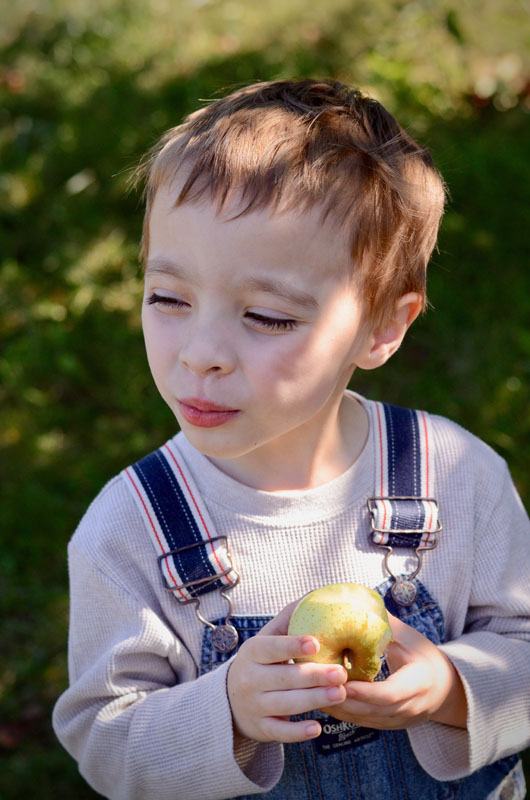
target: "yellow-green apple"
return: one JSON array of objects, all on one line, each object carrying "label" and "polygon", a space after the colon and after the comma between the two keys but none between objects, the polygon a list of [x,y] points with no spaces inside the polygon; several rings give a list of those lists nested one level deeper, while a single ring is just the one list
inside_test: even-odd
[{"label": "yellow-green apple", "polygon": [[329,664],[342,664],[348,671],[348,680],[373,681],[380,670],[382,656],[392,636],[387,613],[383,600],[377,592],[357,583],[342,583],[328,585],[317,589],[304,596],[295,608],[289,622],[288,635],[311,635],[318,639],[321,647],[316,655],[296,659],[296,661],[310,661]]}]

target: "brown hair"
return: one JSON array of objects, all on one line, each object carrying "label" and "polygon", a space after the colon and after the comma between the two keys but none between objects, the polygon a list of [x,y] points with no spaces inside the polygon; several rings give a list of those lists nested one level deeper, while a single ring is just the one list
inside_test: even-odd
[{"label": "brown hair", "polygon": [[140,163],[133,179],[146,181],[146,205],[141,252],[142,260],[147,259],[149,244],[149,218],[157,188],[170,184],[178,174],[185,179],[175,205],[196,201],[205,196],[217,204],[218,214],[236,191],[241,201],[240,215],[268,207],[275,211],[322,207],[322,221],[328,219],[346,234],[352,258],[353,274],[359,284],[372,319],[382,320],[400,297],[410,291],[419,292],[425,304],[426,267],[434,247],[444,205],[445,187],[428,151],[409,136],[386,109],[375,100],[334,81],[306,80],[265,82],[246,86],[190,114],[181,125],[167,131]]}]

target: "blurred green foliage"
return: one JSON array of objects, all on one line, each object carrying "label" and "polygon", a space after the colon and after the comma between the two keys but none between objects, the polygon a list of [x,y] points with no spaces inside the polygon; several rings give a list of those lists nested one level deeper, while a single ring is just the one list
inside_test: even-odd
[{"label": "blurred green foliage", "polygon": [[452,193],[430,274],[429,295],[433,309],[415,325],[400,352],[381,373],[358,374],[353,385],[364,394],[449,415],[487,441],[507,459],[524,500],[530,497],[526,459],[530,426],[530,330],[528,324],[529,63],[528,3],[524,0],[405,1],[321,0],[310,5],[300,0],[270,0],[266,5],[230,0],[18,0],[16,4],[3,0],[0,52],[0,427],[2,668],[0,674],[0,794],[3,800],[15,800],[39,787],[40,797],[95,797],[53,737],[48,719],[54,700],[66,684],[65,648],[68,612],[65,546],[86,506],[109,477],[175,433],[175,421],[156,393],[146,365],[139,321],[141,277],[136,258],[143,214],[139,198],[127,192],[127,176],[142,154],[166,128],[176,124],[201,101],[249,81],[298,76],[334,77],[373,93],[432,151]]}]

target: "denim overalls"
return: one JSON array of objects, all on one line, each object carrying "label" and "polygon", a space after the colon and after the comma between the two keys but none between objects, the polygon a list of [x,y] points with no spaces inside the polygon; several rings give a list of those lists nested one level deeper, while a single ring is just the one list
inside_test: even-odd
[{"label": "denim overalls", "polygon": [[[284,771],[275,788],[258,796],[273,800],[413,800],[522,800],[526,795],[519,755],[511,755],[479,770],[467,778],[447,782],[437,781],[424,771],[414,755],[405,730],[388,731],[359,727],[316,711],[297,717],[319,719],[323,732],[316,740],[284,745]],[[368,500],[372,529],[370,534],[373,544],[385,550],[385,564],[391,576],[376,588],[389,611],[438,644],[445,642],[444,620],[440,606],[418,578],[423,552],[434,548],[440,528],[437,503],[431,496],[434,474],[429,418],[426,414],[384,404],[365,401],[377,436],[375,495]],[[179,602],[195,602],[199,620],[204,626],[199,675],[207,673],[232,657],[241,643],[257,633],[271,618],[230,615],[220,620],[206,620],[199,614],[200,594],[218,589],[225,597],[238,580],[224,537],[216,537],[212,521],[171,441],[124,472],[156,548],[164,583]],[[418,566],[410,576],[392,574],[389,556],[396,546],[415,549]],[[385,662],[376,680],[383,680],[389,675]]]}]

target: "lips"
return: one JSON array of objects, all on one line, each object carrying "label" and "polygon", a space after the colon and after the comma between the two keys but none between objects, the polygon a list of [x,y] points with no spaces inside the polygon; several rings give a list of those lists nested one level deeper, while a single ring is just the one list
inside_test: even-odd
[{"label": "lips", "polygon": [[191,397],[193,398],[182,398],[179,402],[187,406],[206,412],[216,411],[221,412],[233,411],[238,410],[232,408],[220,405],[210,401],[199,398]]},{"label": "lips", "polygon": [[184,398],[178,401],[178,404],[183,417],[188,423],[197,427],[205,427],[203,428],[215,427],[227,423],[240,413],[240,409],[234,409],[200,398]]}]

